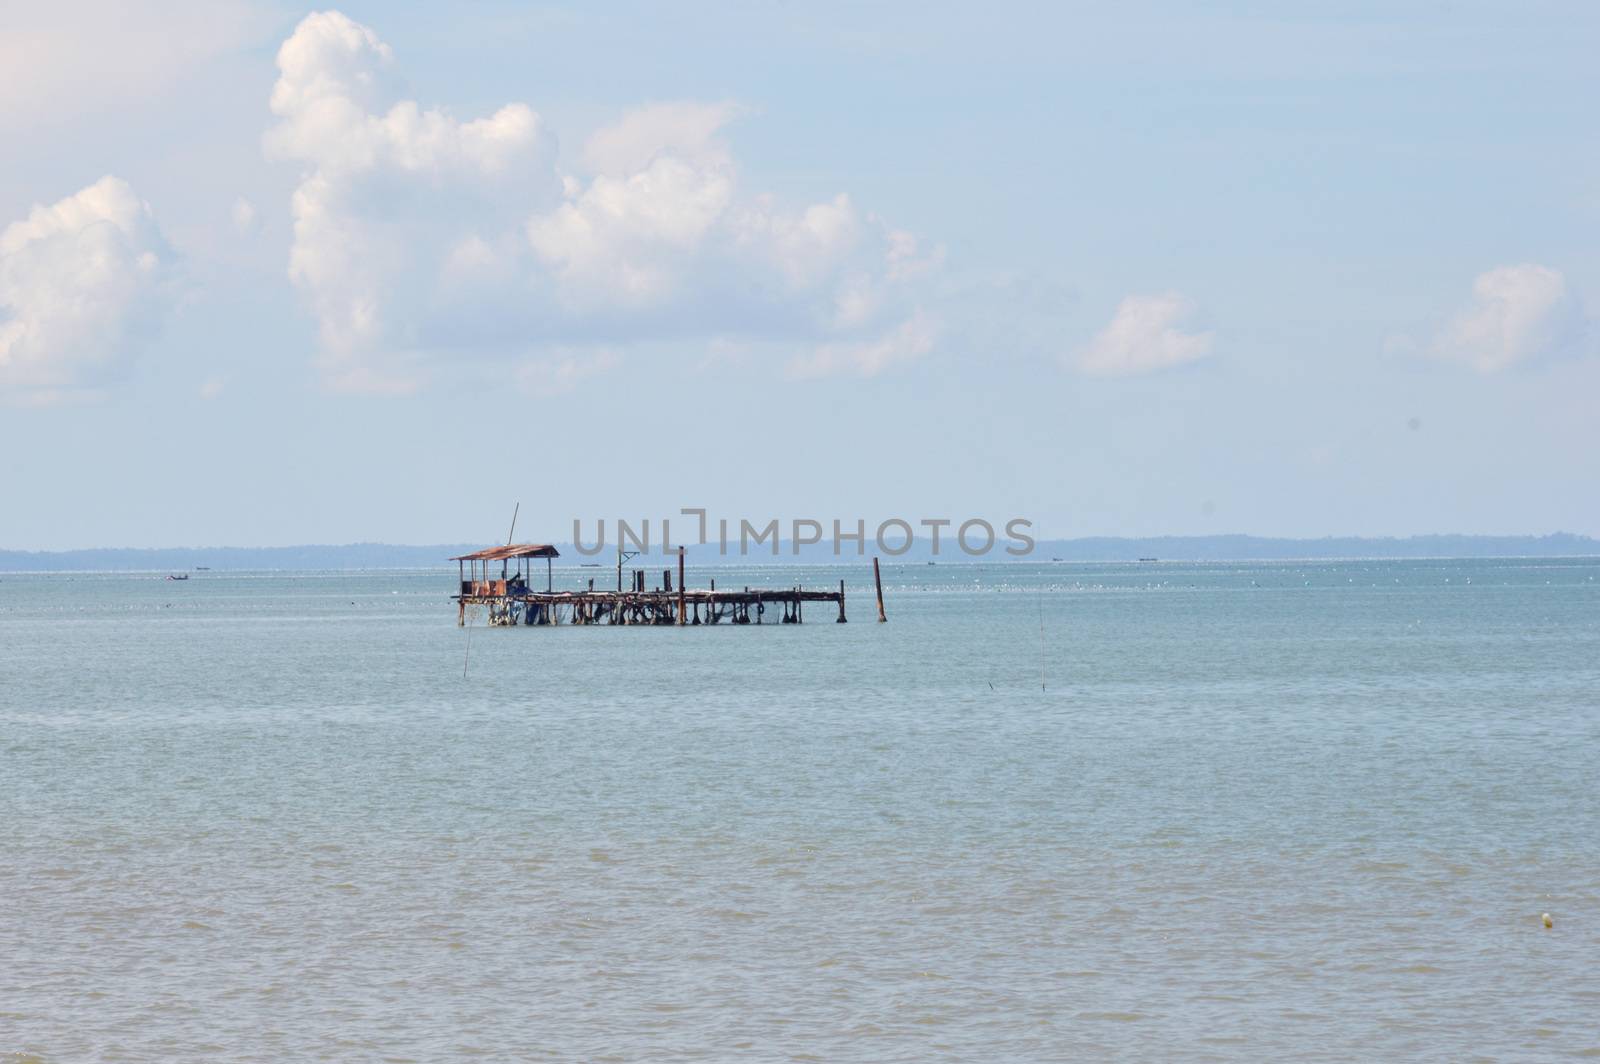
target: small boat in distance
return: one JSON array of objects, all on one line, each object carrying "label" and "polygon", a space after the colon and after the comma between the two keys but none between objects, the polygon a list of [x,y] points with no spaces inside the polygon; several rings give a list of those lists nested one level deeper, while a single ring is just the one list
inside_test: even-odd
[{"label": "small boat in distance", "polygon": [[1155,562],[1159,560],[1154,557],[1141,557],[1137,560],[1140,562]]},{"label": "small boat in distance", "polygon": [[169,581],[186,581],[190,579],[189,574],[185,573],[183,574],[168,574],[165,579]]}]

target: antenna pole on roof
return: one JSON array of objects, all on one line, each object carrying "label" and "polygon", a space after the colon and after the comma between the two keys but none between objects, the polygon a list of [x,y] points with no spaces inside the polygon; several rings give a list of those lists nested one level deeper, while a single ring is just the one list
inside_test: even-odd
[{"label": "antenna pole on roof", "polygon": [[[507,547],[509,547],[513,544],[515,527],[520,508],[520,502],[517,502],[514,507],[514,512],[509,533],[508,534]],[[504,579],[506,574],[506,563],[503,559],[502,572],[502,579]],[[519,560],[519,572],[521,564]]]},{"label": "antenna pole on roof", "polygon": [[[466,643],[463,666],[463,679],[466,680],[470,659],[470,644],[471,626],[469,622],[466,626]],[[514,512],[508,537],[507,546],[511,545],[514,539],[515,526],[520,510],[520,501],[514,505]],[[487,579],[487,572],[484,579]]]}]

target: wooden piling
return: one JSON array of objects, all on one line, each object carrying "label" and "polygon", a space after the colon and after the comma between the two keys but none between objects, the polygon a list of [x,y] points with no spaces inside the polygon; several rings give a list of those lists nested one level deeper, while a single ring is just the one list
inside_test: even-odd
[{"label": "wooden piling", "polygon": [[879,559],[875,555],[873,561],[877,603],[880,624],[887,621],[884,606]]},{"label": "wooden piling", "polygon": [[678,552],[678,583],[677,606],[677,623],[681,626],[686,624],[685,593],[685,548],[680,545]]}]

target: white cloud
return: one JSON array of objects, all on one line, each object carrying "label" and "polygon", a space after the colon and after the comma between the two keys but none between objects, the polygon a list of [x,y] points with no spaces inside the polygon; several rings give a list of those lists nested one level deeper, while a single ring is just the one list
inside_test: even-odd
[{"label": "white cloud", "polygon": [[913,236],[860,211],[846,193],[798,210],[786,210],[769,194],[744,195],[733,154],[720,135],[722,126],[742,112],[734,105],[656,104],[638,109],[590,138],[583,157],[598,173],[587,182],[566,178],[562,205],[534,215],[528,225],[529,242],[563,314],[575,323],[606,317],[639,335],[662,332],[703,337],[740,335],[767,343],[787,343],[806,352],[790,366],[804,377],[836,372],[877,372],[928,353],[937,330],[931,316],[919,308],[919,281],[940,264],[942,249],[928,250]]},{"label": "white cloud", "polygon": [[[733,221],[735,242],[740,248],[765,261],[781,273],[790,288],[800,290],[819,283],[849,259],[867,237],[868,222],[859,215],[848,195],[840,194],[828,202],[816,204],[792,215],[778,211],[766,197],[740,211]],[[878,253],[884,266],[871,272],[891,277],[899,266],[900,247],[895,238],[901,235],[884,231],[874,234],[883,244]]]},{"label": "white cloud", "polygon": [[537,114],[523,104],[509,104],[488,117],[463,122],[441,109],[424,110],[414,101],[398,99],[391,50],[369,29],[334,11],[308,15],[278,51],[279,76],[269,102],[279,121],[265,137],[268,153],[308,165],[290,203],[295,231],[288,274],[318,319],[324,375],[332,387],[359,391],[405,392],[421,382],[425,331],[440,275],[479,226],[506,229],[526,203],[554,196],[553,141]]},{"label": "white cloud", "polygon": [[164,301],[163,241],[149,208],[126,182],[111,175],[51,205],[35,207],[24,220],[12,223],[0,233],[0,392],[32,401],[47,401],[78,390],[95,388],[115,375],[129,357],[139,333],[154,327]]},{"label": "white cloud", "polygon": [[519,356],[586,345],[609,350],[638,341],[744,337],[816,352],[818,365],[857,366],[874,360],[841,353],[907,345],[905,327],[931,336],[927,319],[916,310],[917,283],[940,259],[911,236],[859,211],[847,195],[791,212],[765,196],[745,194],[723,128],[743,110],[734,103],[654,102],[591,134],[579,154],[582,173],[557,173],[555,139],[531,106],[511,102],[488,118],[466,121],[398,97],[392,51],[369,29],[331,11],[306,17],[280,49],[271,106],[278,121],[265,137],[268,152],[307,166],[292,202],[294,236],[289,273],[318,321],[324,373],[331,385],[362,390],[407,390],[423,382],[445,353]]},{"label": "white cloud", "polygon": [[1121,301],[1111,321],[1075,359],[1076,366],[1084,373],[1102,376],[1134,375],[1153,372],[1203,359],[1212,352],[1213,334],[1209,332],[1186,332],[1182,327],[1197,309],[1194,302],[1181,294],[1170,292],[1156,295],[1130,296]]},{"label": "white cloud", "polygon": [[697,278],[683,266],[705,242],[712,227],[725,215],[733,194],[733,179],[722,166],[700,168],[676,156],[658,156],[643,170],[624,177],[601,175],[550,214],[537,215],[528,223],[528,238],[537,256],[554,275],[567,305],[577,310],[642,309],[666,303]]},{"label": "white cloud", "polygon": [[631,314],[633,329],[702,336],[740,334],[766,342],[787,342],[809,353],[798,360],[808,374],[875,371],[927,352],[936,328],[918,307],[915,282],[939,264],[942,252],[925,250],[912,234],[891,229],[875,216],[863,215],[846,193],[798,210],[785,210],[770,195],[744,195],[733,153],[721,136],[724,125],[744,112],[734,104],[674,103],[643,106],[589,137],[582,156],[595,175],[586,182],[568,176],[561,205],[530,218],[527,237],[561,311],[575,322]]},{"label": "white cloud", "polygon": [[1481,372],[1496,372],[1569,347],[1583,331],[1583,311],[1560,271],[1533,263],[1495,268],[1475,278],[1472,303],[1438,333],[1427,353],[1439,359],[1463,363]]}]

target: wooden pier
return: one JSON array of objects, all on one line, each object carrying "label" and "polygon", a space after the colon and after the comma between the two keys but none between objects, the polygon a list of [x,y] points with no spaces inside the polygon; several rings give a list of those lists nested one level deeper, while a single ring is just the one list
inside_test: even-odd
[{"label": "wooden pier", "polygon": [[[685,559],[682,547],[678,553],[676,587],[671,569],[662,570],[661,584],[648,590],[643,570],[630,570],[631,586],[624,590],[620,560],[617,570],[617,590],[596,589],[591,578],[585,590],[554,591],[551,560],[560,556],[554,547],[535,543],[492,548],[455,558],[459,566],[458,625],[465,625],[467,608],[485,606],[491,626],[597,625],[801,624],[805,603],[836,603],[838,623],[846,623],[844,581],[836,591],[794,588],[717,589],[713,579],[708,589],[685,588]],[[533,561],[546,559],[546,589],[536,590],[531,586]],[[497,577],[490,571],[494,562],[500,563]]]}]

